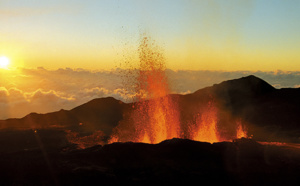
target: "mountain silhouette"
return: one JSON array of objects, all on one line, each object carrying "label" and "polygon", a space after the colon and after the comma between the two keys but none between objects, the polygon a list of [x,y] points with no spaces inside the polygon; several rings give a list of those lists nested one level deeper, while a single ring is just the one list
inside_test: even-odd
[{"label": "mountain silhouette", "polygon": [[[299,115],[300,111],[300,88],[290,88],[276,89],[265,81],[253,75],[249,76],[227,81],[199,90],[194,93],[189,95],[181,96],[181,104],[180,108],[184,108],[181,113],[184,120],[188,119],[192,110],[199,109],[200,111],[203,106],[205,110],[205,103],[213,100],[219,111],[219,123],[221,123],[220,128],[232,130],[236,127],[233,123],[237,120],[241,120],[249,131],[249,134],[253,134],[253,137],[258,140],[286,140],[299,141],[300,127],[300,119]],[[185,109],[189,107],[189,111]]]},{"label": "mountain silhouette", "polygon": [[[218,110],[218,126],[225,135],[232,136],[236,126],[236,121],[239,120],[245,125],[249,132],[256,140],[286,140],[299,142],[300,126],[300,88],[292,88],[276,89],[265,81],[252,75],[237,79],[225,81],[215,85],[201,89],[193,93],[185,95],[174,94],[170,96],[178,101],[181,123],[184,123],[194,117],[195,113],[203,111],[207,108],[207,103],[212,102]],[[7,128],[16,129],[53,128],[58,127],[70,129],[82,133],[91,133],[96,130],[102,130],[105,135],[109,136],[113,130],[123,118],[124,114],[133,110],[133,103],[124,103],[111,97],[106,98],[98,98],[70,110],[62,110],[55,112],[43,114],[32,113],[22,118],[14,119],[0,120],[0,126],[2,129]]]},{"label": "mountain silhouette", "polygon": [[92,100],[84,104],[74,108],[70,110],[62,110],[55,112],[48,113],[44,114],[32,113],[22,118],[18,119],[9,119],[0,121],[1,128],[18,129],[25,129],[48,128],[64,128],[66,127],[76,131],[87,132],[96,130],[100,130],[107,134],[110,134],[113,127],[115,127],[122,118],[123,109],[128,105],[111,97],[107,98],[100,98]]},{"label": "mountain silhouette", "polygon": [[169,139],[156,144],[138,143],[129,142],[98,145],[83,149],[79,149],[77,145],[68,139],[68,131],[74,131],[83,138],[98,130],[109,136],[113,130],[133,109],[134,103],[124,103],[111,97],[95,99],[72,109],[43,114],[32,113],[22,118],[16,119],[9,119],[0,121],[1,128],[0,133],[0,173],[3,178],[0,182],[3,185],[94,185],[188,185],[199,183],[219,184],[221,182],[230,185],[299,185],[300,150],[299,144],[287,143],[276,143],[258,142],[254,140],[269,141],[279,140],[299,142],[300,120],[299,116],[300,106],[300,89],[276,89],[263,80],[254,76],[250,76],[227,81],[201,89],[191,94],[183,95],[169,95],[177,101],[182,125],[186,125],[186,121],[193,119],[194,115],[208,109],[208,102],[218,109],[218,127],[220,131],[230,136],[235,130],[237,120],[241,121],[253,135],[253,139],[242,138],[224,142],[210,143],[177,138]]}]

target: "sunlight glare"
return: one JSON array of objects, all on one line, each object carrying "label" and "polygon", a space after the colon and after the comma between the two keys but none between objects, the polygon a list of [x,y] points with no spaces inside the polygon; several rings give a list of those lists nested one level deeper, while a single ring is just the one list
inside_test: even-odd
[{"label": "sunlight glare", "polygon": [[10,63],[9,57],[8,59],[6,56],[1,56],[0,59],[0,68],[4,69],[8,69],[8,67]]}]

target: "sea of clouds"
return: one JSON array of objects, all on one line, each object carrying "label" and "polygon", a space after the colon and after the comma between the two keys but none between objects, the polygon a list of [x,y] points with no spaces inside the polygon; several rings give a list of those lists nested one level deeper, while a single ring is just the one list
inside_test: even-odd
[{"label": "sea of clouds", "polygon": [[[0,71],[0,119],[15,118],[23,117],[31,112],[44,113],[56,111],[63,109],[68,110],[87,102],[95,98],[112,97],[125,102],[132,102],[137,94],[134,90],[136,72],[119,69],[108,71],[96,71],[81,69],[73,69],[69,68],[53,70],[48,70],[41,67],[40,68],[32,69],[21,68],[8,71]],[[250,75],[254,75],[266,81],[276,88],[300,88],[300,71],[286,72],[281,71],[271,72],[266,72],[258,71],[254,72],[248,71],[236,71],[232,72],[218,71],[191,71],[183,70],[175,71],[167,69],[166,73],[170,83],[171,93],[175,93],[184,94],[191,93],[199,89],[219,83],[226,80],[234,79]]]}]

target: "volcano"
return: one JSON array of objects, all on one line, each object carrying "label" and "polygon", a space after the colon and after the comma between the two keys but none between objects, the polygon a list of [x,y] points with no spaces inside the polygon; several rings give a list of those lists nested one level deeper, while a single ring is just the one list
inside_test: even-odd
[{"label": "volcano", "polygon": [[[169,95],[169,100],[175,100],[177,104],[181,130],[181,134],[180,138],[190,138],[191,125],[188,121],[196,121],[199,114],[205,115],[205,111],[210,109],[209,104],[213,102],[214,110],[218,111],[215,115],[219,135],[223,136],[223,139],[233,140],[236,135],[237,123],[242,123],[250,137],[252,134],[254,140],[264,141],[299,142],[300,126],[300,119],[299,115],[300,111],[300,88],[294,88],[276,89],[260,78],[253,76],[248,76],[238,79],[230,80],[201,89],[191,94],[184,95],[174,94]],[[106,98],[98,98],[70,110],[62,110],[55,112],[43,114],[32,113],[20,119],[9,119],[0,121],[0,125],[2,129],[36,129],[59,128],[78,133],[78,135],[89,135],[96,131],[100,131],[104,134],[101,138],[105,144],[109,138],[120,123],[127,119],[134,110],[135,103],[126,103],[110,97]],[[121,128],[124,133],[131,132],[125,128]],[[130,127],[130,123],[125,126]]]},{"label": "volcano", "polygon": [[[136,103],[124,103],[111,97],[95,99],[70,110],[65,110],[44,114],[32,113],[20,119],[9,119],[0,121],[1,128],[0,133],[0,172],[3,178],[0,182],[4,185],[85,185],[89,184],[114,185],[152,185],[208,183],[217,184],[221,181],[226,184],[243,185],[287,185],[299,185],[300,149],[299,142],[300,124],[300,89],[276,89],[263,80],[254,76],[248,76],[243,78],[226,81],[197,91],[186,95],[170,94],[168,100],[176,101],[179,119],[180,138],[165,139],[157,143],[142,143],[125,139],[132,139],[132,127],[129,121],[136,111]],[[111,142],[113,134],[119,134],[123,142]],[[143,100],[147,106],[149,100]],[[197,139],[197,135],[202,138]],[[209,140],[218,140],[219,142]]]}]

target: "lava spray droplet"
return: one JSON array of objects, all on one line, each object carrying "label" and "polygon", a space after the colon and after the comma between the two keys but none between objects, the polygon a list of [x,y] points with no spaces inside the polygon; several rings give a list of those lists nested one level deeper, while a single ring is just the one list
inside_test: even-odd
[{"label": "lava spray droplet", "polygon": [[[166,74],[165,59],[161,48],[155,44],[155,41],[149,37],[142,35],[138,49],[139,59],[139,64],[138,73],[136,77],[135,91],[137,96],[136,101],[133,106],[133,110],[129,115],[127,119],[121,123],[116,131],[121,131],[122,125],[132,129],[130,132],[118,132],[112,137],[113,141],[133,141],[151,143],[157,143],[169,138],[180,137],[180,125],[178,107],[177,102],[170,95],[170,89],[168,80]],[[131,126],[124,123],[129,122]]]}]

